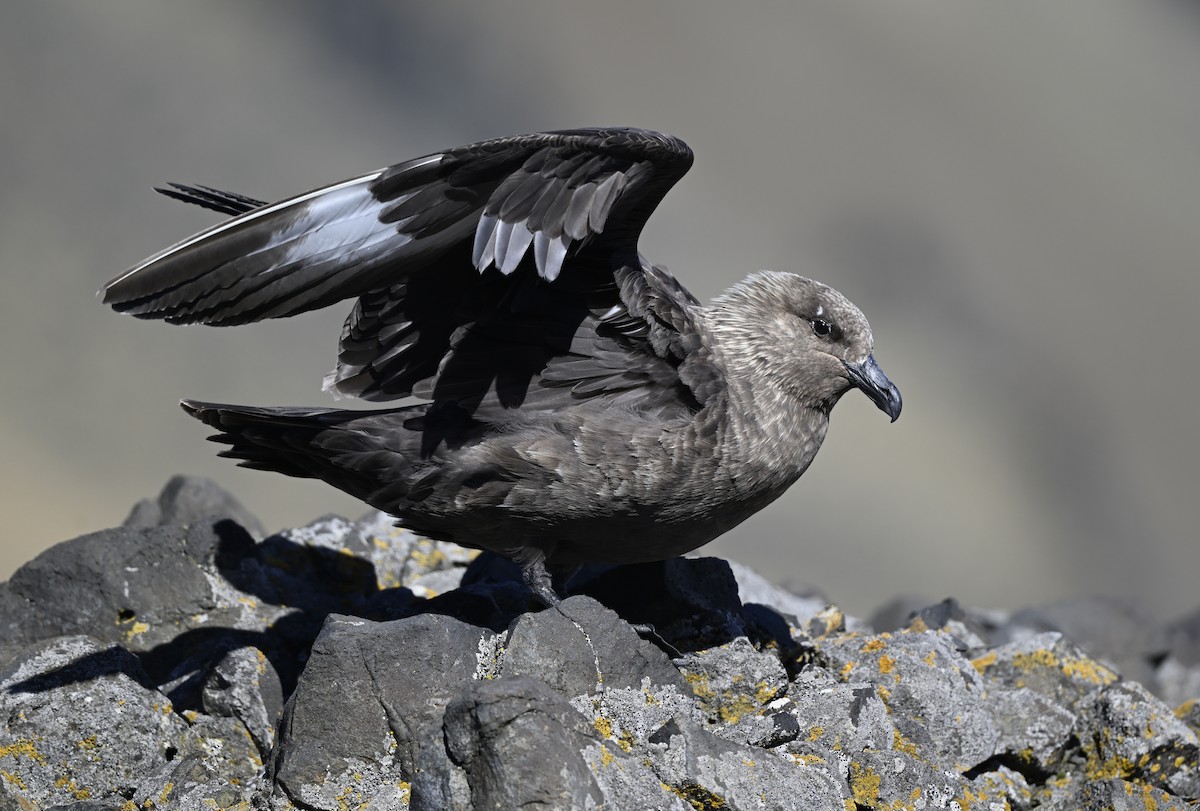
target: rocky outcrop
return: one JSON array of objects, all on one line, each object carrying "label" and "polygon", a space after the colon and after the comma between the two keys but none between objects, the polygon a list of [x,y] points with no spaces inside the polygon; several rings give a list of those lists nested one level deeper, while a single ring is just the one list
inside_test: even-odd
[{"label": "rocky outcrop", "polygon": [[1159,629],[1118,601],[1085,601],[1007,614],[942,605],[891,603],[866,623],[846,616],[817,596],[786,593],[743,567],[708,557],[585,571],[568,583],[572,595],[558,609],[535,610],[511,563],[414,536],[377,515],[355,522],[330,517],[262,539],[256,521],[228,495],[203,480],[175,479],[157,500],[138,505],[125,525],[60,544],[19,569],[0,592],[0,809],[203,809],[742,808],[1179,809],[1200,807],[1200,662],[1195,616]]}]

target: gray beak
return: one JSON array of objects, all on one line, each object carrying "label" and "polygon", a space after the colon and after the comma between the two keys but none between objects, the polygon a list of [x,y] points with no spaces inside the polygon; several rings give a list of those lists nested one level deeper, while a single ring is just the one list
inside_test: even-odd
[{"label": "gray beak", "polygon": [[850,379],[854,386],[863,391],[879,409],[888,414],[893,423],[900,415],[902,404],[900,392],[879,367],[872,355],[860,364],[845,363]]}]

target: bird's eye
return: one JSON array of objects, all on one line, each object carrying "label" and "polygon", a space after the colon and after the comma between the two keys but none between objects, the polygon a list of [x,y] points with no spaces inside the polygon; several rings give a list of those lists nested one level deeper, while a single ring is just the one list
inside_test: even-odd
[{"label": "bird's eye", "polygon": [[826,320],[817,318],[811,321],[812,327],[815,334],[821,337],[827,337],[831,335],[832,331],[832,325]]}]

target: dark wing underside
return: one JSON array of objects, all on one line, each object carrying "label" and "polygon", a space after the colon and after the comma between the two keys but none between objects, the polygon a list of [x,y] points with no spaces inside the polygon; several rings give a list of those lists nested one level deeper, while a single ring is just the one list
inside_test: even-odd
[{"label": "dark wing underside", "polygon": [[691,164],[691,152],[681,141],[658,133],[631,129],[585,129],[497,139],[434,154],[272,204],[202,186],[173,185],[163,193],[234,217],[158,254],[108,284],[103,299],[118,311],[172,322],[229,325],[295,314],[357,296],[342,333],[338,365],[325,384],[336,392],[378,401],[414,395],[441,403],[454,402],[480,418],[506,408],[556,408],[596,396],[661,413],[697,409],[720,383],[693,321],[694,298],[671,277],[638,257],[635,243],[648,215]]}]

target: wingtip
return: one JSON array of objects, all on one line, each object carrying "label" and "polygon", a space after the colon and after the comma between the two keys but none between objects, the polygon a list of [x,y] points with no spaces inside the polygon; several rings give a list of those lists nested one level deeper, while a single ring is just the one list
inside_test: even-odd
[{"label": "wingtip", "polygon": [[181,409],[191,416],[201,418],[201,412],[210,407],[212,404],[185,398],[179,401]]}]

